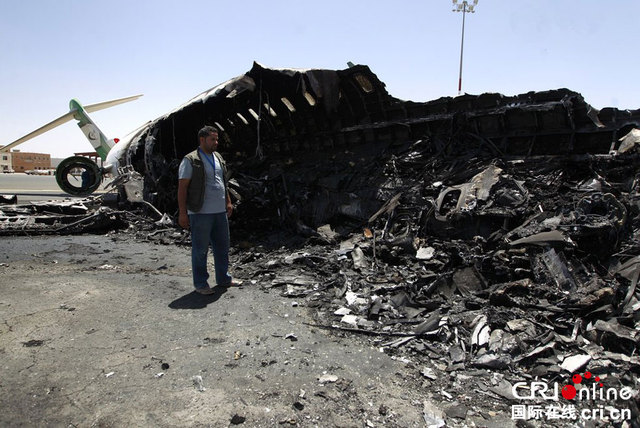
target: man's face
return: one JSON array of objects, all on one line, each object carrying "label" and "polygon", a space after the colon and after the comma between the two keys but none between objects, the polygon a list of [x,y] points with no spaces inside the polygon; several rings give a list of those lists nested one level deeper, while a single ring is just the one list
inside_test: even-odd
[{"label": "man's face", "polygon": [[212,152],[216,150],[218,145],[218,134],[216,133],[211,133],[206,137],[201,137],[201,144],[203,149],[208,152]]}]

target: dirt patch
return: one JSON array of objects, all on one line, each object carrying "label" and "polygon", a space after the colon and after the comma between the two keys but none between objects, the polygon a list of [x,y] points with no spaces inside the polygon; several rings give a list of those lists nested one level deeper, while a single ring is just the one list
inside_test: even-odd
[{"label": "dirt patch", "polygon": [[418,368],[382,353],[368,339],[339,335],[314,327],[309,308],[263,287],[258,281],[247,281],[241,288],[223,289],[206,298],[193,293],[190,280],[189,249],[99,236],[5,237],[2,242],[4,260],[0,260],[1,296],[0,352],[3,370],[0,386],[1,424],[5,426],[30,425],[67,426],[203,426],[384,426],[424,426],[424,402],[433,394],[416,374]]}]

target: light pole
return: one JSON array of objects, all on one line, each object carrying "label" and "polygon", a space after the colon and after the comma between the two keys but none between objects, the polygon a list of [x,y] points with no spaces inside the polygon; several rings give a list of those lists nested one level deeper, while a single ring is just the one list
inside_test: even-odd
[{"label": "light pole", "polygon": [[467,12],[475,13],[475,8],[479,0],[473,0],[471,4],[466,0],[464,0],[460,3],[458,3],[458,0],[452,0],[453,4],[453,8],[452,11],[457,12],[462,12],[463,16],[462,25],[462,34],[461,41],[460,60],[459,79],[458,88],[458,95],[461,95],[462,79],[463,50],[464,42],[464,38],[465,16]]}]

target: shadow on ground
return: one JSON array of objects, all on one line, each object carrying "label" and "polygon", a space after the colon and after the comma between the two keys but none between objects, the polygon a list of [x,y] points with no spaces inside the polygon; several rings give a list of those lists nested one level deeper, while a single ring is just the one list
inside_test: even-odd
[{"label": "shadow on ground", "polygon": [[205,308],[210,304],[219,300],[228,290],[224,287],[213,287],[214,293],[209,295],[203,295],[196,292],[195,290],[171,302],[168,306],[172,309],[201,309]]}]

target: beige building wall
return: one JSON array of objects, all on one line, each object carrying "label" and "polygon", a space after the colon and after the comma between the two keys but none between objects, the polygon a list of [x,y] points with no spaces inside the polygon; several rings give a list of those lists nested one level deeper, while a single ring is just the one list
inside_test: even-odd
[{"label": "beige building wall", "polygon": [[13,151],[11,154],[11,161],[15,172],[24,172],[30,170],[47,170],[51,169],[51,161],[50,154],[21,152],[19,151]]},{"label": "beige building wall", "polygon": [[0,152],[0,171],[4,172],[10,170],[12,170],[12,157],[10,152]]}]

